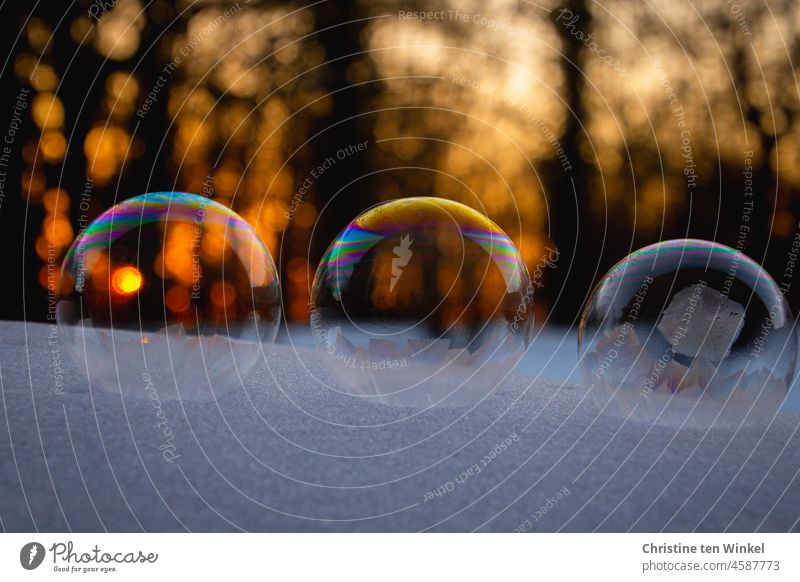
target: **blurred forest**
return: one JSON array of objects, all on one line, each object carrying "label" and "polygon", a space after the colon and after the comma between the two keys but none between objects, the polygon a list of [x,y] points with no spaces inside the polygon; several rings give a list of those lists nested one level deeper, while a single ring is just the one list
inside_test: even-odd
[{"label": "blurred forest", "polygon": [[[798,228],[800,183],[800,4],[795,0],[690,2],[447,0],[434,3],[409,1],[299,2],[188,0],[85,0],[69,3],[3,3],[6,43],[0,130],[6,138],[0,159],[4,177],[0,211],[9,289],[0,317],[43,321],[48,315],[48,287],[66,250],[86,223],[116,202],[147,191],[172,190],[203,193],[236,210],[256,228],[280,266],[287,319],[307,320],[310,280],[327,245],[354,216],[379,201],[432,194],[463,202],[491,216],[518,246],[531,272],[540,272],[536,301],[538,322],[573,324],[591,287],[611,265],[639,246],[670,238],[697,237],[732,245],[758,261],[781,283]],[[795,311],[800,304],[797,284],[786,294]]]}]

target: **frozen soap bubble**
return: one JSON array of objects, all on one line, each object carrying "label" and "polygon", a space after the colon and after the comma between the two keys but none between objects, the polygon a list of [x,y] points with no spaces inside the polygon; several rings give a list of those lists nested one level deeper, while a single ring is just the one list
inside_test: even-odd
[{"label": "frozen soap bubble", "polygon": [[56,310],[60,336],[67,352],[94,387],[150,398],[210,398],[239,385],[262,361],[262,342],[274,342],[280,318],[280,298],[278,276],[270,254],[252,228],[233,211],[203,196],[174,192],[141,194],[113,207],[94,220],[69,249],[62,268]]},{"label": "frozen soap bubble", "polygon": [[774,281],[758,264],[734,249],[707,241],[682,239],[654,244],[635,252],[614,266],[596,287],[583,312],[580,323],[579,344],[583,374],[593,398],[609,412],[650,424],[695,427],[734,427],[767,421],[776,413],[792,381],[797,355],[797,343],[791,311]]},{"label": "frozen soap bubble", "polygon": [[462,204],[438,198],[420,197],[387,202],[368,210],[351,222],[328,248],[317,271],[312,292],[311,329],[320,354],[342,391],[391,405],[417,407],[466,405],[483,399],[511,371],[529,344],[533,326],[532,286],[526,268],[515,246],[504,232],[488,218]]}]

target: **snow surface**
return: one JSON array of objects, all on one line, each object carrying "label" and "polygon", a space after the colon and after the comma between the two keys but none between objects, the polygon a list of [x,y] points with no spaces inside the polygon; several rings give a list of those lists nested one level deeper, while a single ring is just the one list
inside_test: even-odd
[{"label": "snow surface", "polygon": [[[781,412],[767,425],[735,431],[651,428],[603,415],[577,384],[574,335],[545,331],[514,375],[475,407],[431,410],[392,408],[337,392],[309,345],[310,335],[295,329],[268,351],[266,363],[244,386],[207,401],[154,400],[152,389],[140,398],[90,388],[58,344],[58,333],[47,325],[0,321],[0,406],[0,524],[5,531],[230,531],[470,531],[474,530],[577,531],[800,531],[800,414]],[[797,410],[794,395],[783,408]]]}]

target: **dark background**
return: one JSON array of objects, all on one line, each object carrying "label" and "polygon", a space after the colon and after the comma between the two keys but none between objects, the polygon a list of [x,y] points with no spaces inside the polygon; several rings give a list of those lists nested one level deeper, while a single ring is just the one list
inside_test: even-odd
[{"label": "dark background", "polygon": [[[117,202],[142,192],[171,189],[207,194],[240,212],[259,232],[280,266],[287,318],[306,320],[309,283],[323,250],[348,221],[375,202],[408,196],[439,195],[482,209],[512,237],[533,273],[539,265],[544,286],[536,296],[538,321],[572,324],[592,285],[614,263],[636,248],[668,238],[697,237],[737,246],[790,288],[787,297],[796,311],[800,297],[785,268],[798,220],[800,97],[796,75],[800,46],[798,2],[593,3],[589,1],[496,3],[490,10],[478,2],[387,2],[321,3],[122,0],[116,3],[4,3],[0,9],[4,32],[0,140],[8,136],[16,108],[21,113],[11,142],[0,216],[6,294],[0,305],[0,318],[42,321],[48,316],[48,288],[66,251],[83,224]],[[342,148],[366,141],[367,149],[336,161],[292,204],[311,171]],[[443,16],[421,21],[407,12],[437,10]],[[560,252],[556,266],[540,268],[553,247]],[[21,110],[17,96],[28,88]]]}]

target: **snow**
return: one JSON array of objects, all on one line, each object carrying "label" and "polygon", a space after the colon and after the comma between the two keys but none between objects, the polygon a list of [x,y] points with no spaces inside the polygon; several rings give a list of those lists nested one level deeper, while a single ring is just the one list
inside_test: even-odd
[{"label": "snow", "polygon": [[771,423],[741,430],[682,430],[629,423],[601,413],[579,384],[573,332],[543,331],[513,376],[474,407],[425,410],[385,406],[343,393],[332,384],[310,344],[311,334],[301,329],[284,330],[280,344],[267,350],[267,362],[240,388],[199,401],[171,399],[166,386],[139,397],[90,388],[59,344],[58,330],[42,324],[1,321],[0,382],[2,390],[0,440],[0,520],[5,531],[222,531],[237,530],[262,531],[629,531],[800,531],[800,418],[795,393]]}]

